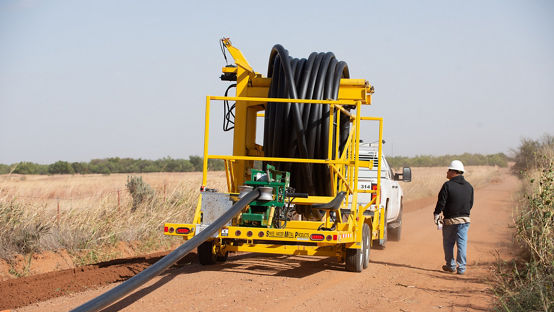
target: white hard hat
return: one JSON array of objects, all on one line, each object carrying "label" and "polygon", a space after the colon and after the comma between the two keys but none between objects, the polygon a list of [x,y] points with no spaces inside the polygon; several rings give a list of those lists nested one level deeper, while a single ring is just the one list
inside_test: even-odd
[{"label": "white hard hat", "polygon": [[463,173],[465,170],[464,171],[464,166],[462,162],[458,160],[453,160],[448,168],[448,169],[453,170],[459,171]]}]

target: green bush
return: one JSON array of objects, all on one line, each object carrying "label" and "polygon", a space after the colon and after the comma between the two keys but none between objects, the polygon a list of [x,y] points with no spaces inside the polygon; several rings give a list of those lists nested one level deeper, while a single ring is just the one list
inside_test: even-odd
[{"label": "green bush", "polygon": [[89,172],[89,167],[88,163],[82,162],[72,162],[71,165],[75,173],[84,174],[90,173]]},{"label": "green bush", "polygon": [[71,164],[67,162],[63,161],[57,161],[57,162],[48,166],[48,172],[51,174],[71,174],[75,173],[75,172]]},{"label": "green bush", "polygon": [[6,174],[10,172],[11,170],[11,169],[9,165],[1,164],[0,165],[0,174]]},{"label": "green bush", "polygon": [[141,177],[132,176],[128,176],[127,182],[126,186],[133,200],[132,211],[134,211],[142,204],[147,201],[151,201],[155,194],[155,193],[151,186],[144,182]]},{"label": "green bush", "polygon": [[194,171],[202,171],[203,169],[203,158],[198,156],[191,156],[190,155],[189,160],[193,167]]},{"label": "green bush", "polygon": [[18,174],[48,174],[48,165],[43,165],[30,162],[21,162],[14,165],[15,169],[14,168],[13,173]]},{"label": "green bush", "polygon": [[515,155],[514,159],[515,163],[512,169],[515,174],[521,177],[530,170],[538,168],[544,168],[548,165],[548,161],[552,159],[554,147],[554,136],[546,134],[539,140],[535,140],[527,138],[522,139],[521,144],[517,151],[514,151]]},{"label": "green bush", "polygon": [[515,240],[520,244],[523,251],[522,255],[509,266],[499,265],[496,292],[499,302],[498,311],[554,311],[554,207],[553,203],[554,193],[554,148],[552,136],[546,136],[540,141],[523,139],[520,147],[515,156],[517,169],[513,170],[525,179],[523,192],[524,196],[520,210],[516,215],[515,225],[516,229]]},{"label": "green bush", "polygon": [[440,156],[424,155],[420,155],[413,157],[398,156],[392,157],[387,157],[387,160],[390,166],[394,168],[405,167],[429,167],[448,166],[452,160],[457,159],[462,161],[466,166],[482,166],[486,165],[493,166],[507,167],[508,163],[508,157],[503,153],[492,154],[488,155],[464,153],[459,155],[446,155]]},{"label": "green bush", "polygon": [[39,242],[42,236],[46,234],[50,231],[51,225],[42,208],[34,209],[28,209],[14,199],[1,198],[0,203],[0,258],[8,259],[15,254],[26,254],[39,250]]}]

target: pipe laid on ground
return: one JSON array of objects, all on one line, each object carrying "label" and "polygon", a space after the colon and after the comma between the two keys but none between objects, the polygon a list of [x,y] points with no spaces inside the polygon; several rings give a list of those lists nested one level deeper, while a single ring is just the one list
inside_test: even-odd
[{"label": "pipe laid on ground", "polygon": [[138,274],[126,281],[103,294],[70,311],[81,312],[97,311],[110,305],[158,275],[181,259],[192,250],[208,239],[228,222],[245,207],[251,202],[257,199],[260,194],[259,189],[257,188],[248,193],[238,201],[228,210],[212,224],[176,249],[172,252]]}]

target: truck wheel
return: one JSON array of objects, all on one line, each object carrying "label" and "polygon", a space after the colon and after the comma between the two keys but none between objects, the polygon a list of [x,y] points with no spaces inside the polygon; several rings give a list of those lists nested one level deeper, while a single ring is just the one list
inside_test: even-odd
[{"label": "truck wheel", "polygon": [[365,222],[363,228],[362,240],[363,260],[363,269],[367,268],[369,264],[370,248],[370,241],[371,231],[369,225]]},{"label": "truck wheel", "polygon": [[214,242],[212,241],[207,241],[203,243],[197,248],[199,260],[200,264],[205,265],[210,265],[215,264],[217,259],[217,255],[214,253],[213,246]]},{"label": "truck wheel", "polygon": [[393,241],[400,241],[401,237],[402,221],[402,212],[403,210],[402,201],[401,199],[400,206],[400,210],[398,218],[394,223],[393,225],[392,223],[388,232],[389,238]]},{"label": "truck wheel", "polygon": [[353,272],[361,272],[363,269],[363,253],[362,249],[346,249],[346,270]]}]

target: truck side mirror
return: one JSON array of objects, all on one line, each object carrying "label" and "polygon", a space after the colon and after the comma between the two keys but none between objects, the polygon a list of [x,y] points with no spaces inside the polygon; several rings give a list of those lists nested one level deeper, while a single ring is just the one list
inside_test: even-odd
[{"label": "truck side mirror", "polygon": [[411,168],[407,167],[404,167],[403,170],[402,176],[404,182],[411,182],[411,178],[412,176],[411,172]]},{"label": "truck side mirror", "polygon": [[404,167],[402,171],[402,173],[395,173],[393,179],[396,181],[411,182],[411,168],[407,167]]}]

